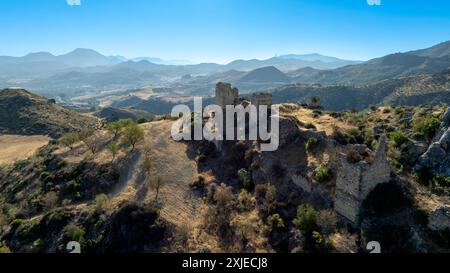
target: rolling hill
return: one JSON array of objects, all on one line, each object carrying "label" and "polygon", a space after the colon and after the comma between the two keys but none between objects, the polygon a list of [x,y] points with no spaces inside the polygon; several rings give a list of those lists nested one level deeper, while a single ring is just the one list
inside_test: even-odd
[{"label": "rolling hill", "polygon": [[0,109],[4,109],[0,113],[0,134],[6,134],[29,135],[48,135],[52,137],[58,137],[67,132],[72,131],[77,131],[88,128],[95,128],[97,124],[97,119],[92,117],[86,116],[59,106],[53,101],[31,93],[22,89],[5,89],[0,91]]},{"label": "rolling hill", "polygon": [[102,118],[108,121],[109,122],[114,122],[121,119],[130,119],[136,122],[138,119],[143,118],[147,120],[151,119],[155,116],[145,111],[133,109],[121,109],[109,107],[107,107],[100,110],[95,113],[95,116]]},{"label": "rolling hill", "polygon": [[268,67],[259,68],[251,71],[247,73],[242,77],[238,80],[238,83],[269,83],[267,82],[276,83],[289,83],[290,79],[282,72],[276,68],[272,66],[268,66]]},{"label": "rolling hill", "polygon": [[286,85],[272,90],[274,102],[279,103],[288,102],[307,103],[312,96],[317,96],[321,98],[321,103],[326,109],[338,111],[351,109],[360,110],[366,108],[370,105],[384,104],[397,105],[416,105],[427,104],[436,105],[442,103],[450,104],[450,70],[446,70],[432,75],[423,75],[397,78],[381,81],[370,85],[360,86],[330,85],[314,84],[296,84]]},{"label": "rolling hill", "polygon": [[450,42],[446,42],[426,49],[401,53],[391,54],[383,57],[370,60],[364,63],[342,67],[332,70],[319,70],[311,68],[304,68],[288,73],[294,82],[303,83],[343,84],[350,85],[361,85],[372,84],[378,81],[399,77],[413,76],[425,74],[434,74],[450,68]]}]

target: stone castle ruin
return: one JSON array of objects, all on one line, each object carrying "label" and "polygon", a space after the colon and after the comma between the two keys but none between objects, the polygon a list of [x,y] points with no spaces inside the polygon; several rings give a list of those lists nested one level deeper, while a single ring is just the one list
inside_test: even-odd
[{"label": "stone castle ruin", "polygon": [[353,224],[358,225],[360,221],[360,215],[362,203],[376,186],[380,184],[389,182],[391,177],[391,168],[387,158],[387,140],[385,136],[381,136],[378,148],[370,162],[362,161],[355,163],[350,163],[346,154],[338,154],[337,159],[338,170],[336,183],[334,207],[335,211]]},{"label": "stone castle ruin", "polygon": [[237,105],[245,102],[253,104],[257,107],[261,105],[267,105],[269,108],[272,104],[272,93],[254,93],[249,96],[240,96],[239,91],[236,87],[232,87],[231,84],[227,83],[220,82],[216,84],[215,95],[216,104],[224,108],[228,105]]},{"label": "stone castle ruin", "polygon": [[[304,131],[300,132],[296,124],[290,119],[284,117],[280,117],[280,146],[283,151],[285,150],[284,146],[288,145],[300,136],[307,139],[309,134],[314,134],[314,137],[322,139],[327,142],[327,148],[330,152],[330,163],[334,165],[337,171],[336,176],[336,182],[334,194],[330,196],[335,212],[353,225],[358,226],[360,223],[360,219],[363,202],[367,197],[375,188],[378,184],[388,183],[391,179],[391,168],[387,158],[387,137],[381,136],[379,140],[379,144],[376,152],[371,151],[364,145],[352,145],[352,149],[358,150],[360,154],[364,153],[368,154],[364,161],[354,163],[349,161],[346,154],[337,152],[335,145],[329,141],[324,133]],[[261,105],[272,106],[272,94],[268,93],[254,93],[247,96],[239,96],[239,92],[237,88],[232,87],[231,84],[219,82],[216,86],[216,104],[224,108],[228,105],[237,105],[242,104],[245,106],[251,103],[257,107]],[[296,175],[292,175],[291,179],[293,183],[304,191],[312,194],[313,187],[319,187],[310,183],[307,178]],[[271,162],[268,158],[272,155],[268,154],[263,161]]]}]

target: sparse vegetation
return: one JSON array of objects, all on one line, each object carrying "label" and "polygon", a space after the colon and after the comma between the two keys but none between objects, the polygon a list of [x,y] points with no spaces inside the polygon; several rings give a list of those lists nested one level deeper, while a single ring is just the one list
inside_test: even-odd
[{"label": "sparse vegetation", "polygon": [[331,169],[325,166],[319,166],[314,172],[314,177],[317,181],[322,183],[330,181],[332,178],[333,174]]},{"label": "sparse vegetation", "polygon": [[418,117],[414,118],[413,123],[413,130],[416,136],[420,136],[424,137],[429,141],[431,141],[440,125],[440,120],[434,117],[430,116],[427,116],[423,117]]},{"label": "sparse vegetation", "polygon": [[59,141],[60,141],[61,145],[62,145],[71,149],[71,151],[74,147],[74,143],[75,144],[79,141],[78,136],[76,133],[67,133],[61,137]]},{"label": "sparse vegetation", "polygon": [[135,148],[137,143],[144,140],[144,130],[138,125],[133,123],[128,125],[124,127],[123,131],[122,140],[123,145],[132,147],[131,151],[134,151]]},{"label": "sparse vegetation", "polygon": [[318,143],[318,142],[317,138],[313,137],[310,137],[306,142],[305,146],[307,151],[310,153],[312,153],[313,152],[315,148]]},{"label": "sparse vegetation", "polygon": [[298,207],[296,216],[293,222],[294,225],[305,234],[311,233],[315,230],[317,229],[317,220],[319,216],[318,212],[310,205],[306,204],[303,204]]}]

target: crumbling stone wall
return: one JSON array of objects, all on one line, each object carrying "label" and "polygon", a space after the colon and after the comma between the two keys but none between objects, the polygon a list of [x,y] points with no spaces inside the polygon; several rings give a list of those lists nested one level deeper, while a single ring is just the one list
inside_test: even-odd
[{"label": "crumbling stone wall", "polygon": [[239,96],[239,92],[237,88],[231,86],[231,84],[227,83],[220,82],[216,84],[215,95],[216,104],[224,108],[227,105],[235,105],[236,101]]},{"label": "crumbling stone wall", "polygon": [[270,93],[253,93],[251,96],[251,103],[257,107],[258,107],[261,105],[267,105],[269,108],[272,104],[272,94]]},{"label": "crumbling stone wall", "polygon": [[378,148],[373,158],[373,161],[369,163],[364,161],[356,163],[351,163],[347,160],[347,156],[343,154],[338,155],[337,160],[338,165],[335,195],[335,211],[353,224],[358,226],[360,219],[360,212],[362,203],[373,189],[380,184],[389,182],[391,171],[390,165],[387,159],[387,142],[386,137],[382,136],[380,139]]}]

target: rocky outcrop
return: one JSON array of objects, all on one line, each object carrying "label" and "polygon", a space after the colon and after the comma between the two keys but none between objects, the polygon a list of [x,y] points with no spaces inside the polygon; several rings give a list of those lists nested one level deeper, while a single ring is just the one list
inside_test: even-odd
[{"label": "rocky outcrop", "polygon": [[432,143],[428,149],[419,159],[419,161],[416,167],[416,171],[422,167],[426,167],[430,169],[433,173],[438,173],[450,176],[450,107],[449,107],[443,117],[443,120],[439,129]]},{"label": "rocky outcrop", "polygon": [[433,230],[438,231],[444,230],[448,228],[449,230],[450,228],[450,207],[448,206],[442,206],[431,212],[429,218],[429,222],[428,227]]}]

